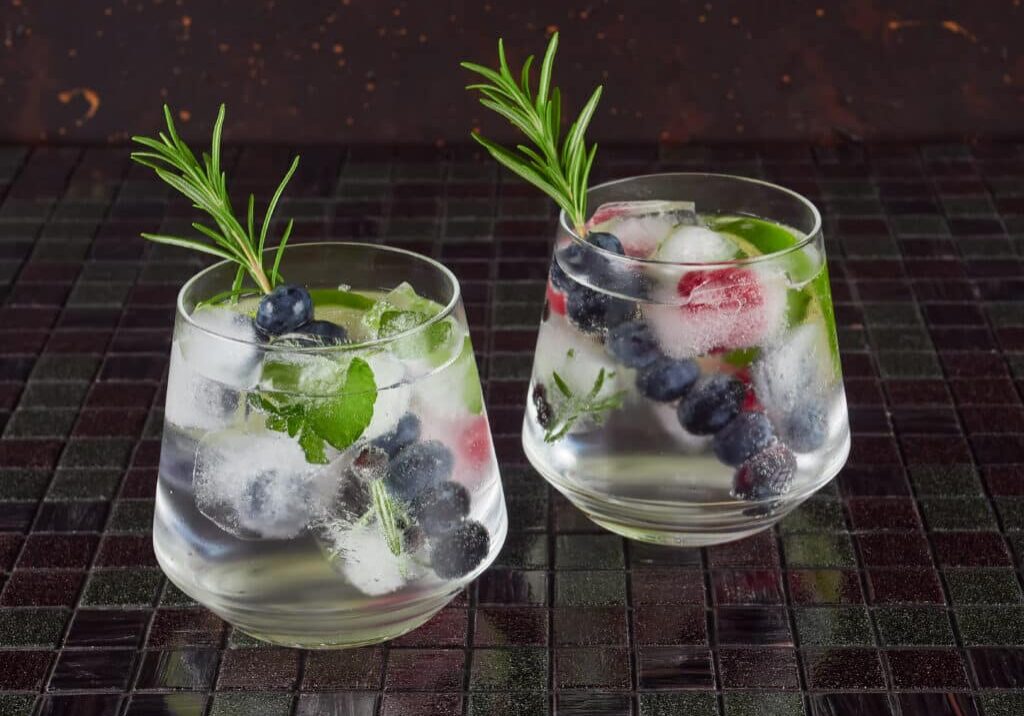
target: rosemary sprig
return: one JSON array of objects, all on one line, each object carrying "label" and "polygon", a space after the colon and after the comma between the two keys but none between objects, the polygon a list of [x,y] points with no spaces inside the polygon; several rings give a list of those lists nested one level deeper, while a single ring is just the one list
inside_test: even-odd
[{"label": "rosemary sprig", "polygon": [[213,130],[210,152],[201,154],[202,164],[177,134],[170,109],[164,105],[167,133],[160,132],[157,138],[135,136],[131,139],[148,150],[132,152],[131,157],[135,162],[153,169],[159,178],[192,201],[194,207],[208,214],[216,228],[194,221],[192,227],[212,242],[169,235],[144,233],[142,237],[156,242],[195,250],[237,263],[238,267],[232,289],[236,293],[240,291],[246,272],[263,293],[269,293],[280,280],[280,263],[293,227],[293,219],[289,221],[274,254],[269,272],[264,265],[264,251],[274,212],[286,186],[298,166],[299,160],[297,155],[269,203],[258,234],[254,225],[255,197],[250,193],[245,228],[234,214],[226,185],[226,175],[221,168],[221,138],[226,109],[222,103]]},{"label": "rosemary sprig", "polygon": [[577,395],[555,370],[552,374],[552,379],[562,396],[562,400],[544,437],[545,442],[552,443],[565,436],[577,421],[584,416],[589,416],[597,422],[603,421],[605,414],[622,406],[626,391],[621,391],[599,400],[598,396],[603,388],[606,378],[614,376],[601,368],[590,391],[584,395]]},{"label": "rosemary sprig", "polygon": [[597,87],[561,141],[561,94],[558,88],[551,88],[551,76],[558,43],[558,33],[553,33],[541,64],[539,81],[536,92],[532,93],[530,72],[534,57],[529,55],[520,70],[518,83],[509,67],[501,39],[498,43],[499,65],[497,71],[472,62],[463,62],[460,66],[482,76],[487,82],[468,85],[466,89],[480,91],[481,104],[504,117],[525,135],[536,148],[518,144],[512,152],[475,132],[471,135],[499,162],[546,193],[566,212],[578,234],[583,235],[586,230],[587,179],[597,150],[596,144],[587,149],[584,136],[602,93],[602,86]]}]

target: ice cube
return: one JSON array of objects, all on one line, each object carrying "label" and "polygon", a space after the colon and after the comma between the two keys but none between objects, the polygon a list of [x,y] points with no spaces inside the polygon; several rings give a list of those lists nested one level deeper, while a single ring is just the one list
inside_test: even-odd
[{"label": "ice cube", "polygon": [[184,358],[179,341],[175,341],[172,345],[165,410],[165,417],[168,422],[180,427],[190,429],[213,430],[227,427],[237,413],[240,401],[238,392],[232,390],[199,374]]},{"label": "ice cube", "polygon": [[667,355],[678,359],[694,357],[716,350],[724,351],[756,346],[771,341],[782,327],[786,306],[786,286],[783,274],[769,269],[731,267],[715,269],[703,269],[684,272],[675,287],[662,284],[659,288],[658,303],[643,304],[642,311],[658,338],[662,349]]},{"label": "ice cube", "polygon": [[413,393],[413,386],[408,382],[406,365],[400,360],[387,352],[380,352],[364,357],[373,372],[378,392],[371,421],[361,437],[366,440],[372,440],[393,430],[403,415],[407,412]]},{"label": "ice cube", "polygon": [[627,255],[642,258],[650,257],[673,229],[681,225],[694,225],[698,224],[694,203],[656,200],[606,203],[597,208],[588,225],[591,230],[613,233],[621,242]]},{"label": "ice cube", "polygon": [[[595,385],[602,370],[604,371],[604,381],[594,400],[609,398],[620,391],[624,383],[624,374],[630,370],[618,365],[601,344],[572,329],[564,319],[550,320],[541,324],[534,361],[533,378],[535,382],[544,385],[548,399],[556,410],[564,398],[553,377],[555,372],[567,384],[574,396],[587,396]],[[592,423],[587,418],[574,424],[571,433],[588,429]]]},{"label": "ice cube", "polygon": [[654,256],[659,261],[682,263],[709,263],[729,261],[736,257],[738,246],[725,235],[702,226],[683,225],[678,227],[669,234],[658,248]]},{"label": "ice cube", "polygon": [[356,525],[343,520],[331,520],[317,530],[317,539],[332,565],[339,572],[354,586],[365,594],[373,596],[387,594],[395,591],[423,571],[415,563],[401,555],[395,556],[388,547],[382,530],[376,522],[363,525]]},{"label": "ice cube", "polygon": [[469,336],[464,336],[459,344],[461,348],[453,361],[446,366],[416,379],[414,383],[414,393],[417,409],[444,422],[479,414],[483,410],[481,386],[473,349]]},{"label": "ice cube", "polygon": [[825,404],[833,372],[832,358],[828,340],[823,324],[818,321],[797,326],[782,336],[776,345],[764,351],[754,364],[752,372],[756,394],[770,416],[777,421],[795,409],[816,402]]},{"label": "ice cube", "polygon": [[245,389],[254,385],[259,379],[261,354],[257,347],[258,337],[252,319],[243,313],[226,307],[205,307],[197,310],[191,315],[192,325],[185,324],[180,331],[179,340],[183,354],[193,369],[210,379],[238,389]]},{"label": "ice cube", "polygon": [[209,435],[199,443],[193,479],[197,508],[208,518],[224,530],[241,539],[288,539],[298,536],[311,522],[326,512],[333,499],[337,484],[329,469],[307,463],[304,452],[296,440],[282,433],[254,430],[229,430]]}]

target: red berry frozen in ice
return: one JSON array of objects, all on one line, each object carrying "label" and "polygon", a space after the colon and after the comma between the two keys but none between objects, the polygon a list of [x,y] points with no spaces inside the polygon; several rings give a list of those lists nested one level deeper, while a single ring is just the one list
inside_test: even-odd
[{"label": "red berry frozen in ice", "polygon": [[554,288],[550,280],[547,285],[546,294],[548,304],[551,311],[559,315],[565,315],[566,311],[566,294]]},{"label": "red berry frozen in ice", "polygon": [[691,357],[719,350],[729,351],[758,345],[780,326],[785,308],[785,285],[779,276],[746,268],[729,267],[686,271],[678,281],[675,290],[680,306],[657,305],[645,307],[646,318],[660,339],[665,353],[676,358]]},{"label": "red berry frozen in ice", "polygon": [[491,437],[488,422],[485,416],[481,415],[473,418],[466,422],[458,439],[457,448],[458,462],[468,467],[478,469],[487,463],[491,453]]}]

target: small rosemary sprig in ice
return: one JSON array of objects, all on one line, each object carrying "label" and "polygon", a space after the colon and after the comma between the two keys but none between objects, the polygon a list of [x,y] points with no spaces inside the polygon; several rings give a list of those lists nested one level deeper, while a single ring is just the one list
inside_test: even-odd
[{"label": "small rosemary sprig in ice", "polygon": [[534,56],[528,57],[523,65],[517,82],[507,63],[502,40],[498,42],[499,66],[497,71],[471,62],[462,62],[461,66],[482,76],[487,82],[470,85],[466,88],[482,93],[481,104],[506,118],[532,142],[535,148],[519,143],[512,152],[475,132],[471,135],[499,162],[546,193],[565,211],[577,233],[582,236],[586,230],[587,179],[598,147],[594,144],[587,151],[584,135],[601,95],[602,87],[597,87],[562,141],[561,136],[561,94],[558,88],[550,88],[553,63],[558,43],[558,33],[553,33],[541,64],[539,82],[535,95],[531,90],[530,71]]},{"label": "small rosemary sprig in ice", "polygon": [[584,395],[576,395],[557,371],[552,371],[552,378],[562,398],[551,423],[544,436],[545,442],[551,443],[563,438],[580,418],[587,416],[598,422],[603,422],[606,413],[621,407],[626,391],[621,391],[601,399],[598,397],[608,377],[614,377],[613,373],[606,374],[605,369],[601,368],[590,391]]},{"label": "small rosemary sprig in ice", "polygon": [[269,293],[280,280],[279,268],[283,253],[293,227],[293,220],[289,221],[276,250],[269,272],[264,265],[264,251],[272,217],[285,187],[297,168],[300,159],[297,155],[270,201],[257,236],[254,223],[255,197],[250,193],[246,227],[235,217],[227,190],[225,173],[221,169],[221,137],[226,108],[222,103],[214,126],[209,154],[202,153],[202,164],[177,134],[170,109],[164,105],[167,133],[160,132],[157,138],[134,136],[133,141],[146,147],[148,151],[137,151],[130,154],[133,160],[154,170],[159,178],[192,201],[194,207],[208,214],[215,224],[216,228],[195,221],[192,227],[213,242],[160,234],[142,233],[144,238],[157,242],[191,249],[216,256],[239,264],[231,292],[237,294],[247,273],[263,293]]}]

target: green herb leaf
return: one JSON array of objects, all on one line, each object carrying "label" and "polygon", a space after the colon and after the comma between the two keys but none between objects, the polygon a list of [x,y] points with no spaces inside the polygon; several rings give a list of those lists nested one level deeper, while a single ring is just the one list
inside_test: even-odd
[{"label": "green herb leaf", "polygon": [[314,303],[317,307],[328,306],[338,306],[365,311],[373,307],[377,301],[373,299],[354,292],[338,289],[311,289],[309,292]]},{"label": "green herb leaf", "polygon": [[462,67],[481,76],[486,82],[468,85],[467,89],[480,91],[480,104],[503,117],[521,132],[536,148],[518,144],[514,151],[503,147],[477,133],[470,135],[500,163],[551,197],[566,212],[580,236],[586,231],[587,181],[596,151],[596,144],[587,149],[584,136],[601,96],[602,87],[597,87],[570,128],[563,143],[561,139],[561,94],[558,88],[551,88],[551,77],[559,36],[555,32],[550,40],[541,65],[539,81],[536,93],[531,96],[530,77],[533,56],[528,57],[519,72],[514,75],[508,64],[502,40],[498,44],[499,65],[497,71],[468,61],[461,63]]},{"label": "green herb leaf", "polygon": [[367,362],[361,358],[354,358],[349,365],[343,389],[337,397],[314,401],[307,411],[307,425],[337,450],[343,450],[355,442],[362,434],[372,419],[374,406],[377,398],[377,388],[372,370]]},{"label": "green herb leaf", "polygon": [[[209,154],[203,154],[203,164],[199,162],[193,152],[178,136],[169,106],[164,106],[167,134],[159,133],[157,138],[136,136],[131,139],[148,150],[132,152],[131,158],[136,162],[153,170],[160,179],[192,201],[194,207],[206,213],[213,220],[215,228],[194,222],[193,227],[211,242],[154,234],[141,234],[145,238],[157,242],[195,250],[237,263],[241,269],[248,273],[262,292],[269,293],[279,278],[279,266],[292,226],[290,221],[274,254],[272,268],[268,274],[264,264],[264,250],[274,212],[288,182],[294,173],[299,161],[297,156],[272,198],[262,222],[259,237],[255,235],[254,200],[250,195],[245,225],[235,216],[228,193],[225,174],[221,169],[221,137],[226,111],[222,103],[214,126]],[[242,282],[237,275],[232,290],[239,290]]]},{"label": "green herb leaf", "polygon": [[306,429],[301,432],[299,439],[299,444],[302,448],[305,454],[306,460],[311,464],[327,464],[328,460],[326,454],[325,441],[321,437],[311,430]]},{"label": "green herb leaf", "polygon": [[621,408],[627,391],[620,391],[599,401],[598,396],[603,388],[607,378],[613,377],[615,373],[608,373],[601,367],[596,377],[593,385],[585,396],[577,396],[557,372],[552,372],[552,379],[564,397],[556,402],[554,418],[545,434],[545,442],[553,443],[565,436],[580,419],[587,417],[598,423],[604,422],[608,412]]}]

